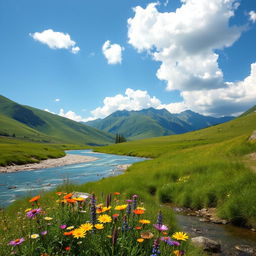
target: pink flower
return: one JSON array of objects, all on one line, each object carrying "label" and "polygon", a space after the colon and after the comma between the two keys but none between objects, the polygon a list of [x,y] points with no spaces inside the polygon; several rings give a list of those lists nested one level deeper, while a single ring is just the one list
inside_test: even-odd
[{"label": "pink flower", "polygon": [[29,211],[26,213],[27,217],[31,219],[34,218],[37,214],[41,213],[42,209],[41,211],[41,208],[36,208],[38,209],[33,209]]},{"label": "pink flower", "polygon": [[10,245],[14,246],[19,245],[25,241],[25,239],[24,238],[20,238],[20,239],[13,240],[9,242],[9,246]]},{"label": "pink flower", "polygon": [[60,227],[59,225],[60,229],[64,229],[68,226],[66,225],[60,225]]},{"label": "pink flower", "polygon": [[169,228],[165,225],[157,224],[152,225],[159,231],[167,231],[168,229]]}]

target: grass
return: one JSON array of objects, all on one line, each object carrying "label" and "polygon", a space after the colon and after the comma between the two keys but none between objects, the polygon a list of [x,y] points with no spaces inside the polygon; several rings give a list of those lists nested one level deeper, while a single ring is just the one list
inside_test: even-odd
[{"label": "grass", "polygon": [[37,143],[29,142],[12,138],[0,137],[0,148],[1,152],[0,157],[0,166],[5,166],[13,164],[17,164],[36,163],[42,160],[50,158],[57,158],[65,156],[65,150],[70,149],[80,149],[82,146],[67,144],[59,144]]}]

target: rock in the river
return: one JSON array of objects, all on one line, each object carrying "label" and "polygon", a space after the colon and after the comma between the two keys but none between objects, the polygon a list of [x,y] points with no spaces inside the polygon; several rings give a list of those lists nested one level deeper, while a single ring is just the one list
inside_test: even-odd
[{"label": "rock in the river", "polygon": [[211,252],[215,252],[217,253],[221,251],[221,245],[220,243],[210,239],[206,237],[200,236],[199,236],[191,239],[192,243],[197,246],[201,248],[205,251]]},{"label": "rock in the river", "polygon": [[247,245],[239,245],[235,246],[236,251],[237,249],[237,254],[235,255],[242,256],[255,256],[256,254],[256,249],[253,248]]}]

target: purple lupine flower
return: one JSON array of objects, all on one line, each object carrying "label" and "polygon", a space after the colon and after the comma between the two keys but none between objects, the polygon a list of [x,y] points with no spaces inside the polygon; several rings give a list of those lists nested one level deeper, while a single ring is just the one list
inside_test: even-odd
[{"label": "purple lupine flower", "polygon": [[96,201],[94,193],[91,198],[91,204],[90,208],[91,216],[91,222],[93,225],[93,226],[95,225],[97,221],[96,210]]},{"label": "purple lupine flower", "polygon": [[[130,215],[131,213],[132,208],[131,203],[132,202],[128,202],[128,207],[127,205],[126,211],[127,215]],[[128,200],[127,199],[127,201],[128,201]],[[130,201],[131,201],[131,200],[130,199]]]},{"label": "purple lupine flower", "polygon": [[42,212],[41,208],[36,208],[38,209],[33,209],[29,211],[26,213],[27,217],[31,219],[34,218],[34,217]]},{"label": "purple lupine flower", "polygon": [[178,246],[181,244],[179,242],[175,241],[174,241],[169,237],[161,237],[160,240],[166,242],[168,245],[173,246]]},{"label": "purple lupine flower", "polygon": [[156,255],[160,254],[160,250],[159,247],[160,249],[159,240],[157,239],[155,240],[154,240],[152,252],[151,256],[158,256]]},{"label": "purple lupine flower", "polygon": [[168,229],[169,228],[165,225],[154,224],[153,226],[157,229],[157,230],[162,232],[163,231],[167,231]]},{"label": "purple lupine flower", "polygon": [[60,225],[59,227],[61,228],[59,229],[64,229],[68,226],[64,224],[65,225]]},{"label": "purple lupine flower", "polygon": [[43,236],[44,236],[49,232],[45,231],[42,231],[41,234]]},{"label": "purple lupine flower", "polygon": [[163,216],[161,211],[159,211],[157,218],[157,223],[158,225],[162,225],[163,223]]},{"label": "purple lupine flower", "polygon": [[18,238],[20,239],[13,240],[9,242],[9,246],[10,245],[14,246],[19,245],[25,241],[25,239],[23,238]]},{"label": "purple lupine flower", "polygon": [[138,196],[137,195],[133,195],[132,208],[134,211],[137,207],[137,200]]},{"label": "purple lupine flower", "polygon": [[123,218],[122,229],[122,231],[128,231],[129,230],[128,221],[127,223],[127,218],[125,215]]}]

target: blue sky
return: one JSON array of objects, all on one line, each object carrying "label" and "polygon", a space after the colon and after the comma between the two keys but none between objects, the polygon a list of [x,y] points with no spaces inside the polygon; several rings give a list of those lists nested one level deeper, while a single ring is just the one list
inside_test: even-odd
[{"label": "blue sky", "polygon": [[174,0],[154,2],[149,1],[113,0],[106,1],[84,0],[46,0],[42,1],[26,0],[0,0],[0,27],[2,37],[0,51],[0,94],[20,103],[60,114],[78,121],[106,116],[119,109],[138,110],[148,107],[165,108],[172,112],[177,112],[188,109],[204,114],[219,116],[224,115],[237,115],[256,103],[256,53],[256,2],[251,0],[211,0]]}]

